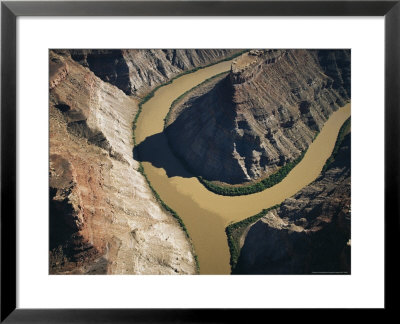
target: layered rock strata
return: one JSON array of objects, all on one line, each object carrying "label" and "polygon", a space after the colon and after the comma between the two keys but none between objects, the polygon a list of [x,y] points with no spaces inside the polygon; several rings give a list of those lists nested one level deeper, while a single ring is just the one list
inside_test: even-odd
[{"label": "layered rock strata", "polygon": [[147,93],[156,86],[169,80],[173,77],[185,71],[213,63],[241,51],[236,49],[172,49],[134,50],[127,49],[123,50],[111,49],[106,50],[58,50],[58,53],[67,54],[74,60],[93,71],[99,78],[116,86],[129,95],[140,96]]},{"label": "layered rock strata", "polygon": [[[123,58],[131,57],[140,66],[142,78],[124,77],[125,65],[133,65],[125,60],[111,60],[107,54],[97,51],[95,56],[87,54],[93,51],[56,50],[50,52],[50,105],[49,109],[50,145],[49,167],[50,233],[49,272],[55,274],[191,274],[197,271],[191,244],[174,218],[160,207],[142,175],[137,171],[139,164],[133,158],[132,123],[138,108],[138,98],[125,95],[135,88],[123,88],[128,79],[143,93],[183,70],[170,63],[170,71],[163,77],[156,78],[157,73],[163,75],[162,68],[153,62],[153,51],[141,50],[123,51]],[[183,68],[210,63],[217,57],[214,51],[204,52],[201,60],[178,50],[176,56],[189,60]],[[81,64],[76,61],[79,52],[84,53]],[[111,64],[102,65],[96,60],[102,60]]]},{"label": "layered rock strata", "polygon": [[172,149],[188,166],[194,174],[206,179],[232,184],[238,184],[266,177],[282,166],[300,156],[308,147],[331,113],[350,100],[350,50],[253,50],[237,58],[233,64],[229,75],[221,80],[215,80],[202,91],[198,89],[184,98],[175,108],[166,131]]},{"label": "layered rock strata", "polygon": [[344,139],[335,160],[319,178],[292,197],[285,200],[279,208],[271,211],[258,221],[247,228],[241,238],[242,244],[240,255],[236,267],[233,272],[239,274],[300,274],[323,273],[350,273],[350,221],[351,217],[350,198],[351,190],[350,177],[351,173],[350,166],[350,133]]}]

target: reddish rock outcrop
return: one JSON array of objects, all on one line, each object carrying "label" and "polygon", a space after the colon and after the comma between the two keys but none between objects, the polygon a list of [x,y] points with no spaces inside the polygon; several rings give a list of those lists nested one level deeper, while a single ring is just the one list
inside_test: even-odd
[{"label": "reddish rock outcrop", "polygon": [[52,59],[49,64],[50,65],[49,69],[50,73],[49,78],[49,87],[51,91],[54,88],[62,81],[67,77],[68,71],[68,64],[64,62],[62,62],[53,56]]}]

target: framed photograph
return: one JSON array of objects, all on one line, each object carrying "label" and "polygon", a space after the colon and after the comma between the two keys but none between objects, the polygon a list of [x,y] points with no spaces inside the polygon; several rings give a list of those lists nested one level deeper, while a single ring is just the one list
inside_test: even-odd
[{"label": "framed photograph", "polygon": [[400,6],[396,1],[75,1],[3,1],[1,9],[1,321],[12,322],[234,322],[241,316],[263,315],[268,309],[334,309],[357,308],[392,309],[395,303],[391,296],[398,280],[391,262],[398,230],[398,198]]}]

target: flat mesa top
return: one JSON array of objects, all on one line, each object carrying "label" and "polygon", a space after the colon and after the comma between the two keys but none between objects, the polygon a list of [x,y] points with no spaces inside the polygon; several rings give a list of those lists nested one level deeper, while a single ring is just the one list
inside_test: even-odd
[{"label": "flat mesa top", "polygon": [[258,58],[258,56],[248,52],[247,52],[236,58],[232,63],[232,69],[237,71],[242,70],[257,62]]}]

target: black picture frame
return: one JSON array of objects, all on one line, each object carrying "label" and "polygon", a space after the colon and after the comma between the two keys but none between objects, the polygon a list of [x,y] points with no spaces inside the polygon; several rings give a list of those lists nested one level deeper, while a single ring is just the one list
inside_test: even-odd
[{"label": "black picture frame", "polygon": [[400,62],[400,0],[394,1],[146,1],[85,1],[80,2],[40,1],[5,1],[1,3],[1,322],[12,323],[92,323],[193,322],[236,322],[242,315],[254,318],[266,315],[264,310],[225,309],[203,310],[173,309],[41,309],[16,309],[16,163],[16,20],[20,16],[384,16],[385,20],[385,251],[385,310],[393,310],[396,306],[395,291],[398,281],[396,267],[390,265],[398,258],[396,249],[399,230],[399,161],[400,149],[399,144]]}]

